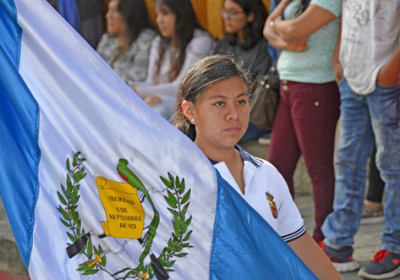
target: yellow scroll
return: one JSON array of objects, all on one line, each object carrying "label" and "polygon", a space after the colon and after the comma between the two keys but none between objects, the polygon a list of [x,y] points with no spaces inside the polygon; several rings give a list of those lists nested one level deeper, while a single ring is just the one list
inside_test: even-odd
[{"label": "yellow scroll", "polygon": [[100,197],[106,212],[107,222],[102,222],[103,229],[105,234],[117,238],[127,238],[136,239],[141,238],[144,225],[144,212],[140,201],[137,194],[137,189],[126,183],[117,182],[109,180],[103,177],[96,177],[96,183],[98,187]]}]

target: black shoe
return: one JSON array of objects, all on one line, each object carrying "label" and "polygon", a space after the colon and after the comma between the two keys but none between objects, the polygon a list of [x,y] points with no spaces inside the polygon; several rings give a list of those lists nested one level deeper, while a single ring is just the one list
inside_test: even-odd
[{"label": "black shoe", "polygon": [[346,246],[339,249],[335,249],[328,246],[323,243],[320,245],[326,254],[327,254],[336,270],[339,272],[345,272],[357,270],[359,268],[359,264],[354,260],[352,256],[353,250],[351,246]]},{"label": "black shoe", "polygon": [[400,273],[400,254],[396,254],[386,250],[382,249],[377,252],[370,263],[363,268],[359,271],[358,276],[369,279],[388,279],[394,277]]}]

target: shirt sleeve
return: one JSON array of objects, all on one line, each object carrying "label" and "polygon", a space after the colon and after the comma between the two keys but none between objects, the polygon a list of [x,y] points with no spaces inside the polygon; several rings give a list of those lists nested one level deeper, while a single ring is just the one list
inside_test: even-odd
[{"label": "shirt sleeve", "polygon": [[333,14],[337,17],[338,17],[341,15],[342,7],[342,1],[340,0],[312,0],[310,3],[318,6],[327,10]]},{"label": "shirt sleeve", "polygon": [[274,181],[280,191],[279,195],[278,212],[278,227],[277,231],[284,241],[289,242],[294,240],[300,237],[306,233],[306,229],[302,217],[290,194],[289,189],[284,179],[281,175],[276,168],[269,164],[273,168],[274,172],[270,172],[270,176],[274,176]]}]

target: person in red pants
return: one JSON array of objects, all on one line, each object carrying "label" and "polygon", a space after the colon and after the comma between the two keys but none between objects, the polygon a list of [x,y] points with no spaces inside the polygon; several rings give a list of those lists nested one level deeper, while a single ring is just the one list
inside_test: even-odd
[{"label": "person in red pants", "polygon": [[267,158],[279,171],[285,179],[294,198],[294,192],[293,177],[300,154],[304,157],[308,172],[312,180],[315,210],[315,226],[313,234],[314,241],[321,242],[324,238],[321,227],[327,215],[333,211],[334,186],[335,182],[333,163],[334,142],[336,126],[339,115],[340,96],[332,65],[332,59],[339,31],[339,17],[341,13],[341,1],[316,0],[318,1],[298,0],[294,1],[281,1],[268,18],[264,28],[264,34],[272,46],[282,50],[276,66],[281,79],[280,100],[271,136],[271,142]]}]

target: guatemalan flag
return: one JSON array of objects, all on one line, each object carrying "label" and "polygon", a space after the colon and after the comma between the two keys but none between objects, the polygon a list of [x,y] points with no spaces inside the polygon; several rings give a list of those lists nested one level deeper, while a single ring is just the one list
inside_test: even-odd
[{"label": "guatemalan flag", "polygon": [[147,107],[70,26],[43,0],[0,0],[0,194],[24,263],[32,279],[302,279],[315,279],[313,275],[260,216],[242,200],[236,192],[220,178],[210,163],[193,142]]}]

